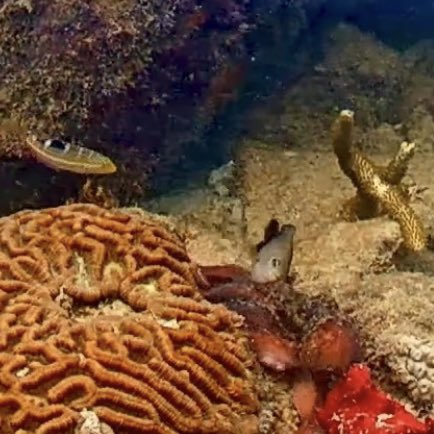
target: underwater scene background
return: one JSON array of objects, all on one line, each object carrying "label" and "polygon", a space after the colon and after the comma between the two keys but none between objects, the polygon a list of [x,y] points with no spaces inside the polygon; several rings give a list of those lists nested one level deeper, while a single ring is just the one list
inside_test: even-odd
[{"label": "underwater scene background", "polygon": [[434,2],[426,0],[90,0],[0,0],[0,434],[196,434],[434,434]]}]

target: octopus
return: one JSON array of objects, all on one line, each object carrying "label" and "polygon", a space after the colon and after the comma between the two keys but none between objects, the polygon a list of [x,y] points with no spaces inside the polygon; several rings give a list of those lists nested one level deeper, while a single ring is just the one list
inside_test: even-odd
[{"label": "octopus", "polygon": [[362,354],[359,333],[356,326],[347,315],[342,312],[334,299],[326,295],[310,296],[296,289],[295,279],[288,276],[292,259],[294,237],[296,230],[293,225],[281,225],[273,218],[265,228],[263,240],[256,246],[256,256],[251,271],[234,264],[215,266],[199,266],[203,284],[203,293],[206,299],[213,303],[220,303],[244,317],[244,323],[252,348],[257,355],[258,360],[264,367],[279,372],[291,371],[297,379],[292,390],[293,402],[302,422],[298,434],[311,434],[324,432],[315,421],[315,410],[322,402],[331,382],[344,374],[352,364],[361,360]]}]

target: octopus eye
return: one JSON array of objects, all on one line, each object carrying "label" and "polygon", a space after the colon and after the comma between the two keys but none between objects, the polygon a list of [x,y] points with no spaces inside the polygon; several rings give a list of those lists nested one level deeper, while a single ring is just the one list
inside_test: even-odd
[{"label": "octopus eye", "polygon": [[271,260],[271,264],[273,268],[277,268],[279,267],[281,263],[280,259],[276,258],[272,258]]}]

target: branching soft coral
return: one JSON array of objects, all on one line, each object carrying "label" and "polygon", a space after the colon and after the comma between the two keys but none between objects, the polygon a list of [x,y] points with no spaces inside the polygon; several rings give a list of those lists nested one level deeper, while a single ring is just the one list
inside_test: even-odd
[{"label": "branching soft coral", "polygon": [[401,182],[407,171],[408,164],[414,153],[415,144],[403,142],[395,156],[387,166],[377,166],[352,145],[352,133],[354,122],[354,113],[348,110],[343,110],[335,121],[332,130],[333,146],[340,168],[357,189],[357,195],[349,200],[345,205],[344,210],[345,217],[351,220],[372,218],[385,213],[398,223],[400,227],[405,247],[411,251],[421,251],[427,246],[427,236],[421,221],[409,204],[410,197],[407,189]]}]

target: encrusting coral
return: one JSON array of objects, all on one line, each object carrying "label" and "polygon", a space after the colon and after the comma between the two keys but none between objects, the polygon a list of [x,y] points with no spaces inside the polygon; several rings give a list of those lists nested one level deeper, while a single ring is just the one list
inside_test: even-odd
[{"label": "encrusting coral", "polygon": [[432,413],[434,409],[434,342],[430,339],[421,339],[411,335],[403,334],[399,334],[392,337],[385,348],[390,347],[390,353],[385,360],[387,364],[392,371],[392,376],[393,380],[406,390],[412,398],[414,402],[423,407],[428,411]]},{"label": "encrusting coral", "polygon": [[348,110],[343,110],[334,123],[332,130],[333,146],[340,168],[357,189],[357,196],[346,202],[344,214],[350,220],[357,218],[363,219],[372,218],[386,213],[399,224],[403,238],[404,246],[410,251],[421,251],[427,246],[427,235],[420,219],[409,205],[409,193],[401,182],[407,171],[409,161],[414,153],[414,143],[403,142],[398,152],[386,167],[377,166],[367,158],[357,149],[352,146],[352,135],[354,120],[354,113]]},{"label": "encrusting coral", "polygon": [[[214,306],[202,300],[198,289],[196,269],[187,256],[182,240],[159,223],[131,214],[107,210],[91,205],[78,204],[39,211],[25,211],[0,220],[0,431],[4,434],[30,432],[38,434],[73,433],[82,419],[82,411],[92,411],[101,423],[107,425],[117,433],[235,433],[241,427],[246,432],[256,424],[257,401],[249,371],[250,355],[238,341],[234,315],[221,306]],[[131,313],[109,315],[97,310],[94,316],[79,316],[79,312],[88,306],[120,299],[131,308]],[[67,297],[72,301],[69,308],[63,308],[58,299]]]}]

